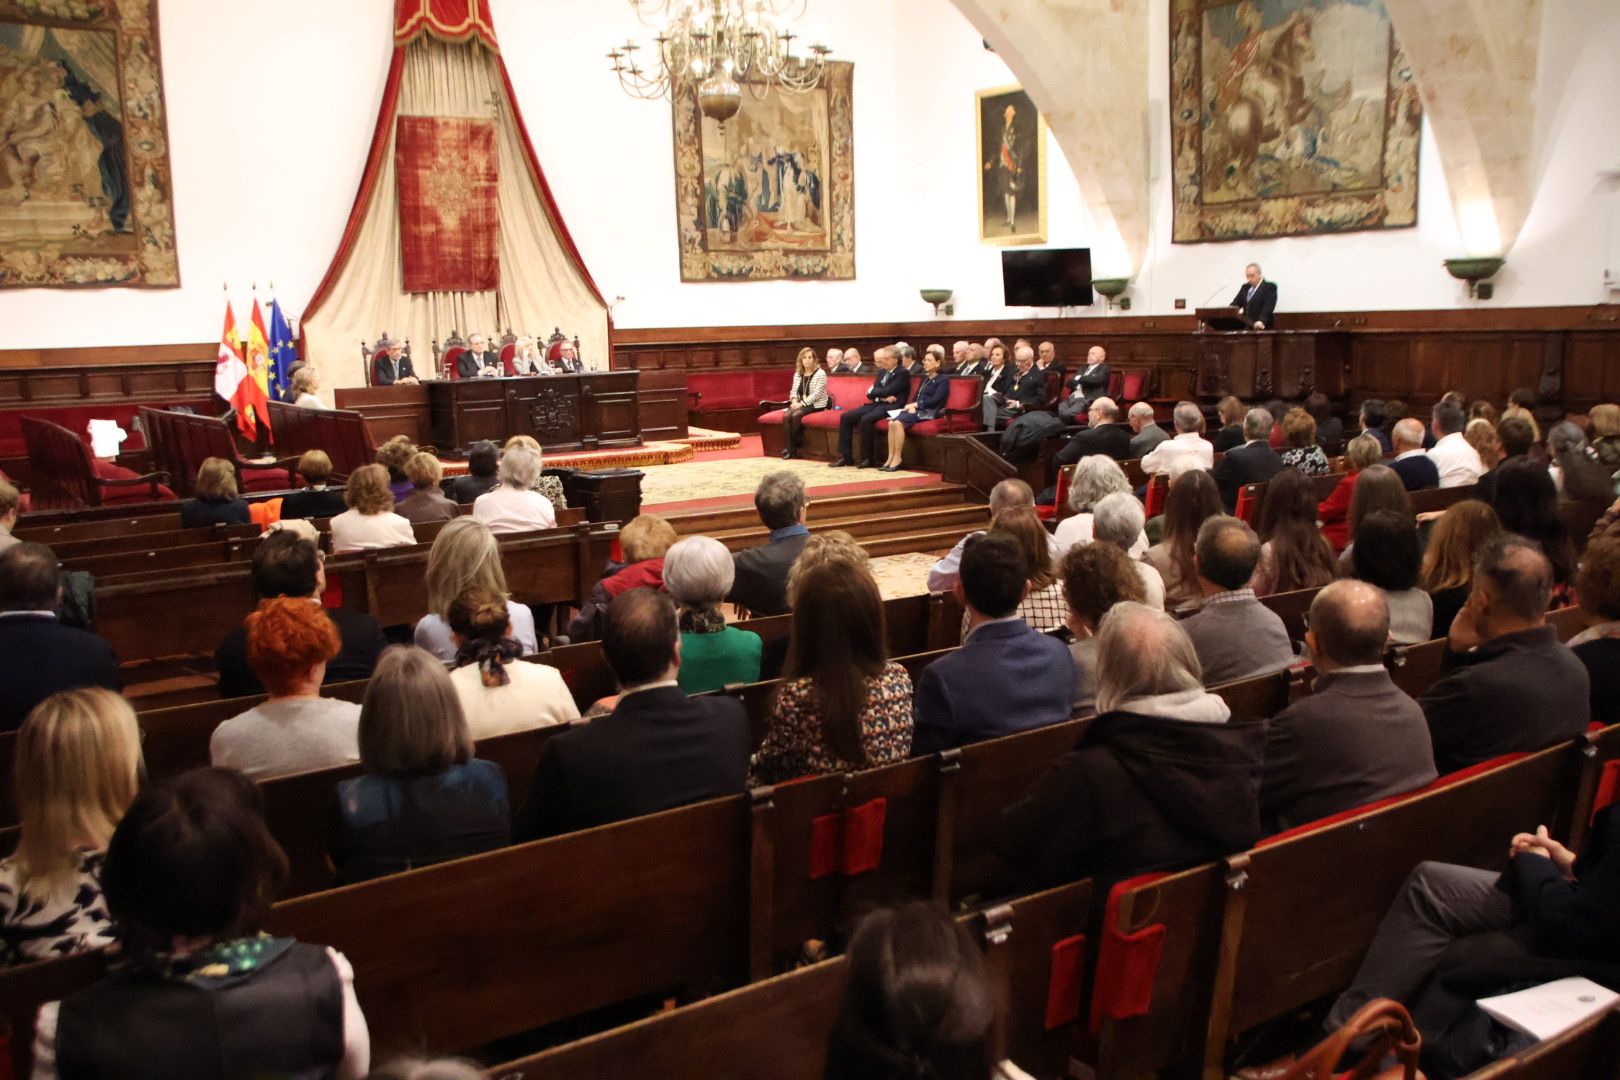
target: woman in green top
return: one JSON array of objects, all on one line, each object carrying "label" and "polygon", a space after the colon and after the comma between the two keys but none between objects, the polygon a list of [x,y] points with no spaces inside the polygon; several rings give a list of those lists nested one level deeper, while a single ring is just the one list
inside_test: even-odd
[{"label": "woman in green top", "polygon": [[731,554],[723,544],[712,538],[698,536],[685,539],[670,547],[664,559],[664,586],[680,609],[680,656],[679,687],[688,694],[718,689],[728,684],[756,682],[760,677],[762,642],[758,634],[729,627],[719,607],[731,590],[735,576]]}]

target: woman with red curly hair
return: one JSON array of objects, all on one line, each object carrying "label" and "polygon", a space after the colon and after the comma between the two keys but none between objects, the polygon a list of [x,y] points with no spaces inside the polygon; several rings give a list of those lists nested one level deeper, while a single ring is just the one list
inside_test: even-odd
[{"label": "woman with red curly hair", "polygon": [[319,696],[328,662],[338,655],[342,642],[332,622],[314,599],[283,597],[262,601],[245,622],[248,663],[269,692],[266,702],[219,725],[209,742],[212,765],[238,769],[253,778],[262,779],[359,761],[358,736],[360,705]]}]

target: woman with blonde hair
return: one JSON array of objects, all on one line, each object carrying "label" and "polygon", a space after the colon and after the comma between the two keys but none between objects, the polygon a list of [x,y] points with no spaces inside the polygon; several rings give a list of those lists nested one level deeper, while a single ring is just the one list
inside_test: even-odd
[{"label": "woman with blonde hair", "polygon": [[[1028,592],[1014,614],[1038,632],[1047,632],[1066,626],[1068,610],[1046,530],[1032,506],[1018,506],[1001,511],[993,518],[987,535],[1002,535],[1010,538],[1022,548],[1031,568]],[[961,640],[966,642],[969,626],[969,615],[964,613],[961,628]]]},{"label": "woman with blonde hair", "polygon": [[451,680],[461,704],[469,730],[475,740],[578,720],[580,713],[560,672],[550,665],[522,662],[523,648],[511,635],[511,622],[504,594],[493,589],[475,586],[464,591],[450,604],[447,617],[457,649]]},{"label": "woman with blonde hair", "polygon": [[516,374],[549,376],[557,373],[544,358],[543,353],[535,338],[526,336],[516,340],[512,361]]},{"label": "woman with blonde hair", "polygon": [[1348,545],[1351,532],[1349,514],[1355,488],[1361,471],[1383,461],[1383,448],[1373,435],[1364,432],[1349,441],[1345,455],[1347,472],[1327,498],[1317,505],[1317,517],[1321,525],[1322,534],[1336,554]]},{"label": "woman with blonde hair", "polygon": [[328,408],[315,393],[321,387],[318,372],[311,366],[307,364],[298,368],[293,374],[289,387],[294,397],[293,404],[300,407],[318,409]]},{"label": "woman with blonde hair", "polygon": [[446,496],[439,485],[443,475],[442,465],[432,453],[418,452],[406,464],[405,471],[413,486],[412,492],[396,503],[395,512],[409,520],[415,526],[450,520],[457,516],[457,505]]},{"label": "woman with blonde hair", "polygon": [[1420,586],[1430,594],[1433,604],[1432,638],[1448,637],[1451,623],[1466,602],[1472,588],[1476,555],[1501,531],[1501,523],[1492,507],[1481,500],[1467,499],[1455,503],[1441,515],[1430,533],[1421,564]]},{"label": "woman with blonde hair", "polygon": [[635,588],[663,589],[664,557],[678,538],[672,525],[663,517],[652,514],[640,514],[625,525],[619,534],[619,545],[624,559],[622,563],[609,561],[603,575],[567,627],[571,642],[582,642],[599,638],[601,620],[607,608],[618,595]]},{"label": "woman with blonde hair", "polygon": [[786,592],[789,608],[794,606],[805,576],[814,567],[833,562],[843,563],[870,574],[870,557],[851,533],[844,530],[830,530],[810,534],[789,572]]},{"label": "woman with blonde hair", "polygon": [[450,606],[461,594],[476,586],[498,593],[505,601],[511,629],[510,636],[517,641],[526,656],[539,651],[534,617],[528,606],[511,600],[497,542],[488,527],[476,518],[462,515],[446,524],[435,539],[429,553],[425,575],[429,613],[416,623],[413,638],[415,644],[446,663],[455,661],[457,651],[447,619]]},{"label": "woman with blonde hair", "polygon": [[1510,404],[1507,408],[1502,410],[1499,423],[1503,420],[1512,419],[1522,420],[1529,425],[1533,436],[1533,443],[1539,443],[1542,439],[1541,429],[1533,414],[1527,409],[1519,405]]},{"label": "woman with blonde hair", "polygon": [[827,387],[827,374],[822,368],[814,351],[806,346],[798,352],[787,408],[783,416],[785,447],[781,455],[785,459],[798,457],[802,439],[802,420],[809,414],[826,408],[828,400]]},{"label": "woman with blonde hair", "polygon": [[505,847],[510,837],[510,808],[506,777],[498,764],[473,757],[474,744],[456,691],[442,665],[424,651],[410,646],[395,646],[383,653],[360,708],[359,745],[363,775],[337,784],[337,814],[328,846],[343,885]]},{"label": "woman with blonde hair", "polygon": [[185,501],[180,507],[182,528],[196,528],[219,524],[251,524],[251,515],[247,502],[239,496],[236,473],[231,462],[222,458],[210,457],[203,461],[199,467],[192,498]]},{"label": "woman with blonde hair", "polygon": [[550,500],[555,510],[567,509],[568,505],[563,484],[558,476],[544,474],[544,455],[541,445],[534,437],[526,435],[517,435],[509,438],[502,448],[502,453],[517,447],[521,447],[532,452],[541,463],[541,474],[532,486],[532,489]]},{"label": "woman with blonde hair", "polygon": [[505,450],[501,458],[498,471],[500,482],[496,488],[478,497],[473,505],[473,517],[486,523],[494,534],[513,534],[555,528],[556,522],[553,502],[534,489],[541,477],[542,465],[540,455],[522,445]]},{"label": "woman with blonde hair", "polygon": [[57,693],[35,706],[18,732],[15,747],[15,797],[21,823],[16,853],[0,862],[0,967],[54,958],[106,945],[112,941],[109,916],[101,894],[99,874],[107,843],[136,793],[142,768],[140,735],[132,709],[123,697],[103,688],[88,688]]},{"label": "woman with blonde hair", "polygon": [[410,521],[395,511],[395,498],[389,487],[387,469],[378,463],[360,467],[350,474],[345,490],[345,501],[350,509],[330,519],[331,544],[333,554],[416,544],[416,538]]},{"label": "woman with blonde hair", "polygon": [[1493,469],[1504,457],[1503,447],[1494,425],[1488,420],[1482,417],[1477,417],[1469,421],[1464,431],[1464,440],[1476,450],[1486,470]]}]

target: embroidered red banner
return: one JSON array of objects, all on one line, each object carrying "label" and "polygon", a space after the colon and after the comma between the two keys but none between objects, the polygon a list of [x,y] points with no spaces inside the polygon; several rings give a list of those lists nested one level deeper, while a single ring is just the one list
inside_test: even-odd
[{"label": "embroidered red banner", "polygon": [[396,166],[405,292],[456,291],[485,291],[497,288],[499,215],[496,134],[494,122],[460,118],[399,116],[396,131]]}]

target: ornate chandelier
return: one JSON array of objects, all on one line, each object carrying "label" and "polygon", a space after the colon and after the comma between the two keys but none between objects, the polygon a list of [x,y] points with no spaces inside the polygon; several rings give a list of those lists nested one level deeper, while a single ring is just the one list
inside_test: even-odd
[{"label": "ornate chandelier", "polygon": [[808,57],[794,54],[795,34],[786,23],[803,15],[808,0],[629,0],[644,26],[655,31],[656,67],[650,70],[638,63],[639,44],[632,38],[607,54],[624,91],[640,99],[679,98],[695,87],[702,113],[723,125],[740,110],[744,85],[759,100],[772,90],[804,94],[820,85],[831,49],[820,41],[808,45]]}]

